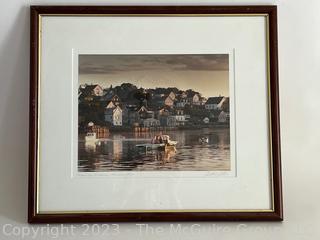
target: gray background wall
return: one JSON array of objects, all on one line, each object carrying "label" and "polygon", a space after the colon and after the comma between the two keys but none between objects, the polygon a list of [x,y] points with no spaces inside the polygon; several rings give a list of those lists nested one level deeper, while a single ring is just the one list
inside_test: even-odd
[{"label": "gray background wall", "polygon": [[[105,236],[102,232],[107,226],[100,225],[94,226],[101,231],[96,236],[90,232],[94,225],[73,225],[75,230],[71,231],[71,225],[65,225],[69,230],[69,234],[65,229],[58,239],[131,239],[135,238],[156,239],[194,239],[291,239],[319,239],[320,235],[320,189],[318,185],[320,181],[320,93],[320,1],[316,0],[301,1],[297,0],[267,1],[260,1],[256,0],[246,1],[182,0],[184,1],[162,0],[149,1],[145,0],[81,1],[63,0],[53,1],[14,0],[6,1],[2,0],[0,6],[0,155],[0,239],[21,239],[21,231],[37,230],[37,225],[26,225],[27,207],[27,178],[28,140],[29,54],[29,4],[154,4],[278,4],[279,33],[280,89],[282,149],[284,204],[285,221],[281,223],[201,223],[200,225],[182,224],[184,231],[173,232],[170,223],[158,224],[149,224],[148,231],[140,231],[140,227],[135,224],[123,224],[119,226],[120,233],[110,231]],[[48,226],[44,225],[42,237],[39,231],[35,239],[52,238],[57,237],[55,226]],[[31,239],[33,235],[28,235],[24,239]],[[172,227],[180,227],[175,223]]]}]

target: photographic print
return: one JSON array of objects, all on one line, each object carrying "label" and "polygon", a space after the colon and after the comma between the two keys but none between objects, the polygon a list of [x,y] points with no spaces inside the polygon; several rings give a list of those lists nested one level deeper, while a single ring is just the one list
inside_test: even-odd
[{"label": "photographic print", "polygon": [[199,54],[129,55],[91,55],[81,54],[78,58],[79,63],[78,108],[78,172],[138,171],[231,171],[230,148],[230,117],[229,94],[229,54]]}]

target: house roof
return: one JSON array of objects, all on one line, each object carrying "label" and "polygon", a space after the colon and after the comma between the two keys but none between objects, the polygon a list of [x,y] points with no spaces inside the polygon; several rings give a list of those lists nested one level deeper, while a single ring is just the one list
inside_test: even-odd
[{"label": "house roof", "polygon": [[116,94],[111,90],[110,90],[102,97],[107,101],[114,100],[115,97],[118,97],[120,99],[118,95]]},{"label": "house roof", "polygon": [[87,96],[91,95],[93,90],[98,86],[101,87],[97,84],[93,84],[95,85],[87,85],[83,88],[80,88],[81,94],[83,96]]},{"label": "house roof", "polygon": [[107,101],[105,105],[106,107],[111,103],[115,106],[114,102],[112,100],[108,100],[110,101]]},{"label": "house roof", "polygon": [[204,104],[219,104],[223,98],[224,97],[211,97],[209,98],[208,98],[207,102]]},{"label": "house roof", "polygon": [[111,114],[117,109],[119,109],[121,111],[123,110],[118,106],[111,108],[106,108],[105,110],[105,114]]}]

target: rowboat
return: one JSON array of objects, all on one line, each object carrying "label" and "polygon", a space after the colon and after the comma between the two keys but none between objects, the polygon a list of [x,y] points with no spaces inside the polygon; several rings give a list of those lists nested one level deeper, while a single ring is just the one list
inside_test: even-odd
[{"label": "rowboat", "polygon": [[175,150],[175,146],[176,146],[178,142],[176,141],[170,140],[170,137],[167,135],[157,135],[152,139],[151,143],[141,144],[136,145],[137,148],[143,148],[146,150],[160,150],[164,151],[169,150]]},{"label": "rowboat", "polygon": [[139,148],[144,148],[148,150],[158,150],[165,147],[166,144],[162,143],[164,144],[139,144],[135,146]]}]

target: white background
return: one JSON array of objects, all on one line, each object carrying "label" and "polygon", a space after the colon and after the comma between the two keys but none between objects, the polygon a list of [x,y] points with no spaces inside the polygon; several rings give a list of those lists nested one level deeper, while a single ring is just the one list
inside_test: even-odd
[{"label": "white background", "polygon": [[[296,0],[268,1],[185,1],[178,4],[212,4],[216,3],[245,4],[270,3],[279,4],[279,45],[280,79],[281,127],[284,198],[284,207],[285,221],[281,223],[245,223],[241,226],[236,223],[217,223],[211,232],[204,231],[194,235],[187,231],[176,233],[171,232],[168,224],[152,224],[151,227],[163,227],[163,233],[140,234],[135,224],[126,224],[120,225],[120,234],[113,239],[196,239],[291,239],[320,239],[320,224],[320,191],[318,185],[320,181],[320,130],[319,126],[320,118],[320,78],[320,17],[319,13],[320,4],[319,0],[300,1]],[[34,1],[13,0],[0,2],[0,79],[1,83],[0,92],[0,151],[1,155],[0,166],[0,239],[21,239],[13,236],[11,230],[7,228],[8,232],[3,232],[3,224],[9,224],[21,227],[26,226],[27,212],[27,172],[28,150],[28,99],[29,75],[28,71],[29,57],[29,4],[88,3],[101,3],[101,1]],[[77,225],[74,237],[65,235],[58,239],[86,239],[89,237],[80,235],[86,227]],[[149,1],[125,1],[132,4],[145,4]],[[174,4],[174,2],[165,0],[151,3]],[[99,235],[91,239],[111,239],[113,238]],[[204,228],[209,227],[211,223],[200,225]],[[104,4],[120,2],[116,1],[105,1]]]}]

